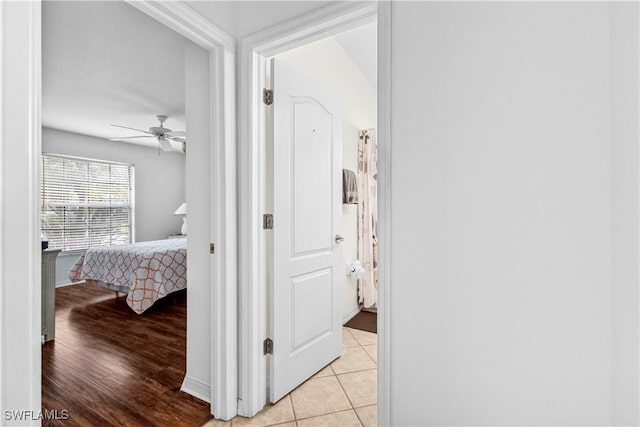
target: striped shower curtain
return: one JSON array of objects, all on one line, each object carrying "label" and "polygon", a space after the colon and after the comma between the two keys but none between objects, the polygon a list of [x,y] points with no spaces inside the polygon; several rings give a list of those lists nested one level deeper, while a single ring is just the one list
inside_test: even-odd
[{"label": "striped shower curtain", "polygon": [[360,131],[359,135],[358,150],[358,251],[362,266],[365,270],[359,283],[359,302],[366,308],[376,307],[378,282],[377,259],[377,146],[374,129]]}]

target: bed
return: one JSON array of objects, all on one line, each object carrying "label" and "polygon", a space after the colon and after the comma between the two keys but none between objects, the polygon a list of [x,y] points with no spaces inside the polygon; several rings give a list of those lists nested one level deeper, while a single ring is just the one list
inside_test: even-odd
[{"label": "bed", "polygon": [[126,301],[133,311],[140,315],[160,299],[172,293],[186,288],[186,237],[172,239],[143,242],[132,244],[90,248],[78,260],[69,271],[69,278],[74,282],[85,280],[93,282],[103,287],[117,291],[127,293]]}]

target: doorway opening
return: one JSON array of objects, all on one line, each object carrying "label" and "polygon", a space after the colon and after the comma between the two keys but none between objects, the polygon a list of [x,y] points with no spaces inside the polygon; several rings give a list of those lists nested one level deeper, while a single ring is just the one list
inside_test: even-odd
[{"label": "doorway opening", "polygon": [[[230,142],[235,139],[233,108],[228,99],[234,94],[233,77],[221,71],[233,63],[232,38],[206,22],[184,14],[190,10],[187,6],[141,2],[63,3],[43,4],[43,52],[45,62],[43,151],[86,150],[82,153],[65,153],[92,159],[119,156],[135,179],[125,183],[132,201],[126,219],[130,228],[126,244],[139,245],[133,253],[120,248],[113,265],[102,265],[116,280],[95,279],[94,283],[59,288],[59,334],[42,348],[43,407],[67,411],[70,424],[99,424],[103,418],[119,419],[122,424],[161,424],[179,422],[200,425],[213,414],[228,418],[236,413],[235,377],[225,374],[236,369],[235,320],[236,299],[235,288],[235,152]],[[84,280],[88,257],[81,265],[73,266],[79,255],[59,265],[58,282]],[[56,125],[73,119],[81,126],[96,127],[96,118],[105,131],[120,130],[119,134],[97,135]],[[63,61],[49,46],[56,37],[68,39],[58,47],[72,58],[84,60],[76,67]],[[148,42],[152,40],[162,46],[167,57],[175,58],[168,67]],[[70,103],[61,80],[68,84],[78,98]],[[62,79],[48,79],[57,65],[62,65]],[[140,146],[107,140],[111,138],[144,142]],[[92,198],[103,179],[84,191]],[[79,46],[88,47],[93,57],[80,57]],[[61,24],[51,16],[74,21],[77,26]],[[67,271],[78,266],[78,277],[69,280]],[[186,236],[186,201],[189,209],[188,242]],[[95,162],[89,162],[87,176],[96,171]],[[147,412],[137,409],[151,405],[161,408]],[[117,219],[111,206],[107,223]],[[96,234],[92,228],[85,233],[90,241]],[[186,264],[190,273],[188,291],[186,287]],[[117,193],[106,197],[121,203]],[[132,286],[119,287],[121,278]],[[103,162],[110,171],[116,164]]]},{"label": "doorway opening", "polygon": [[[377,120],[376,73],[376,48],[377,22],[372,22],[278,54],[269,59],[266,72],[273,97],[272,105],[266,105],[267,152],[265,163],[268,208],[277,223],[267,234],[268,333],[274,344],[273,353],[268,359],[269,400],[274,403],[283,397],[290,398],[297,419],[320,416],[351,403],[353,410],[376,404],[376,367],[377,343],[374,333],[343,325],[359,315],[366,298],[367,306],[375,308],[377,290],[374,279],[377,273],[375,265],[377,205],[375,130]],[[311,404],[314,390],[323,386],[331,388],[330,394],[343,399],[333,405]],[[322,370],[328,376],[323,379],[306,380]],[[360,384],[357,390],[350,389],[350,383]],[[360,327],[360,323],[355,321],[351,324]]]},{"label": "doorway opening", "polygon": [[[41,8],[41,2],[1,3],[0,12],[6,23],[0,30],[5,49],[0,53],[6,66],[0,76],[7,93],[2,100],[4,114],[0,118],[3,138],[24,142],[3,147],[2,181],[13,185],[4,185],[1,233],[5,247],[12,247],[9,256],[3,252],[3,301],[10,301],[0,315],[4,324],[11,324],[16,327],[1,330],[3,354],[0,364],[3,376],[3,410],[24,410],[37,415],[41,409],[40,379],[41,368],[41,327],[39,323],[41,307],[41,264],[39,194],[41,139]],[[208,154],[197,157],[204,170],[196,175],[193,184],[209,196],[201,200],[200,214],[204,223],[202,238],[206,241],[197,252],[206,267],[207,275],[201,282],[206,289],[196,300],[206,317],[197,323],[196,334],[204,334],[203,340],[196,336],[186,342],[196,346],[194,351],[187,351],[187,371],[197,367],[201,381],[189,381],[192,393],[210,399],[212,413],[221,418],[231,418],[237,411],[237,376],[236,315],[237,303],[236,276],[236,247],[235,80],[233,71],[235,50],[233,38],[217,27],[193,14],[193,10],[181,2],[131,1],[132,5],[205,49],[209,72],[205,74],[207,85],[200,85],[200,94],[206,102],[203,108],[198,108],[202,118],[198,122],[208,127],[202,139],[211,148]],[[189,206],[189,226],[194,229],[194,210]],[[5,283],[23,283],[27,277],[25,286],[5,286]],[[189,317],[194,311],[190,305]]]},{"label": "doorway opening", "polygon": [[[45,330],[42,351],[42,404],[46,410],[67,414],[69,425],[100,424],[105,419],[118,419],[121,424],[160,424],[166,417],[170,401],[180,402],[184,420],[195,424],[209,417],[209,396],[198,400],[181,391],[186,374],[187,303],[187,277],[188,251],[186,219],[187,135],[187,51],[198,50],[207,58],[205,50],[125,2],[43,2],[42,7],[42,105],[41,222],[42,238],[51,248],[43,251],[43,308]],[[177,59],[166,65],[149,45],[151,39],[161,46],[167,56]],[[155,401],[161,409],[145,413],[136,409],[137,404]],[[189,148],[197,152],[203,149],[194,142]],[[197,220],[191,226],[196,233],[200,227]]]},{"label": "doorway opening", "polygon": [[[384,301],[377,301],[373,253],[365,259],[363,247],[384,248],[384,234],[371,236],[368,242],[358,239],[359,230],[371,234],[371,222],[362,225],[358,218],[367,215],[357,199],[363,200],[359,186],[368,168],[358,166],[360,142],[374,146],[376,133],[386,134],[387,128],[378,129],[377,78],[368,81],[364,70],[377,72],[378,5],[341,5],[327,9],[279,31],[272,29],[243,40],[243,76],[253,83],[245,86],[241,95],[245,136],[253,149],[241,162],[253,160],[251,192],[242,197],[249,211],[258,219],[265,213],[273,213],[273,230],[255,230],[254,253],[241,255],[241,263],[253,258],[257,267],[251,280],[241,281],[242,303],[257,310],[257,314],[241,320],[241,360],[239,414],[245,416],[262,415],[281,405],[291,405],[297,420],[308,419],[347,411],[347,416],[362,421],[357,411],[366,407],[366,419],[377,414],[377,336],[371,332],[341,327],[361,311],[365,292],[359,282],[364,271],[369,272],[368,306],[378,308],[384,317]],[[362,66],[363,58],[354,58],[339,41],[366,30],[372,29],[368,40],[373,49],[372,67]],[[295,407],[313,406],[302,391],[324,386],[337,389],[345,399],[325,410],[316,405],[308,413]],[[318,150],[312,143],[322,131],[322,117],[327,117],[327,133],[336,130],[334,116],[340,116],[339,135],[344,145],[334,152]],[[307,94],[298,89],[279,91],[278,75],[286,75],[285,81],[304,80],[314,87]],[[345,386],[349,380],[364,375],[370,387],[356,387],[351,404]],[[337,92],[345,109],[337,114],[326,101],[330,92]],[[349,65],[343,69],[328,53],[334,47]],[[324,353],[333,334],[339,335],[338,349]],[[337,190],[308,191],[319,182],[336,186]],[[335,195],[338,207],[338,220],[329,207],[323,205]],[[320,264],[320,257],[329,258],[339,249],[339,263]],[[264,88],[267,105],[272,91],[273,105],[267,107],[256,101]],[[309,360],[295,366],[293,360],[309,349]],[[355,71],[362,80],[346,83],[350,71]],[[363,80],[370,87],[369,96],[358,91]],[[287,113],[302,122],[280,122]],[[370,149],[368,161],[374,161],[379,152]],[[333,282],[334,293],[319,290]],[[261,355],[271,344],[274,354]],[[257,358],[245,349],[261,350]],[[301,260],[309,264],[304,268],[293,264]],[[287,263],[290,275],[283,274],[282,266]],[[278,240],[278,231],[289,236]],[[263,409],[265,402],[279,402]],[[356,55],[362,55],[366,49],[356,49]],[[290,145],[282,157],[282,145]],[[324,313],[313,312],[318,307],[324,307]],[[287,105],[282,110],[278,105],[279,100]],[[372,185],[374,197],[379,186]],[[379,203],[369,203],[387,205],[384,197]],[[368,260],[370,270],[362,268]],[[281,386],[283,377],[291,377]],[[288,242],[283,252],[281,242]],[[318,262],[308,262],[317,255]],[[371,111],[368,123],[366,110]],[[275,143],[269,146],[270,135]],[[287,128],[283,136],[277,133]]]}]

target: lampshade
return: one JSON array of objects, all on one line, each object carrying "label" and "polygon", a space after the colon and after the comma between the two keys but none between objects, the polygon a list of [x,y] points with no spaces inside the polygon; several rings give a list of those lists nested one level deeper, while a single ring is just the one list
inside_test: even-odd
[{"label": "lampshade", "polygon": [[184,203],[182,203],[179,207],[174,213],[174,215],[186,215],[187,213],[187,206],[186,202]]}]

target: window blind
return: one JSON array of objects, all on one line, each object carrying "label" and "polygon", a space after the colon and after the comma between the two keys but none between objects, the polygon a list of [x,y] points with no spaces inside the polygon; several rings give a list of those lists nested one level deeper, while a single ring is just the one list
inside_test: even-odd
[{"label": "window blind", "polygon": [[131,243],[135,241],[135,211],[134,207],[135,165],[54,155],[42,155],[41,218],[41,225],[43,240],[48,240],[50,247],[64,250],[85,249],[91,247]]}]

